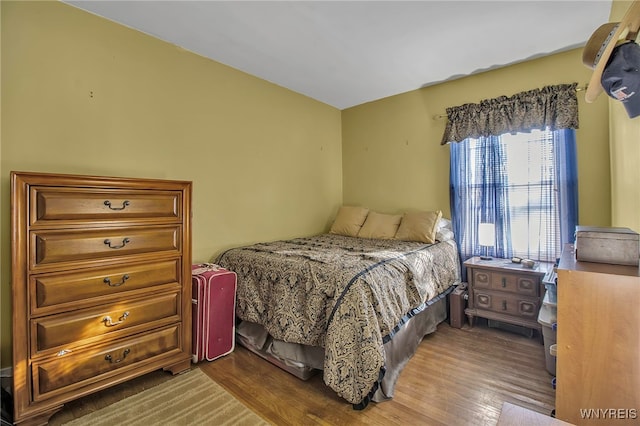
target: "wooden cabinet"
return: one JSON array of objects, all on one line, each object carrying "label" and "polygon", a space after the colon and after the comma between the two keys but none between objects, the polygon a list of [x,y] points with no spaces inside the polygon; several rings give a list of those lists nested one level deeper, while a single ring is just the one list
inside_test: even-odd
[{"label": "wooden cabinet", "polygon": [[558,267],[557,324],[556,418],[578,425],[640,424],[640,273],[638,267],[575,261],[574,246],[566,245]]},{"label": "wooden cabinet", "polygon": [[11,172],[11,209],[13,329],[14,419],[20,425],[44,424],[66,402],[160,368],[176,373],[189,369],[191,355],[191,182],[177,181]]},{"label": "wooden cabinet", "polygon": [[469,295],[468,306],[465,311],[472,326],[476,316],[539,330],[542,328],[537,320],[544,288],[542,284],[542,278],[551,266],[547,263],[538,263],[536,267],[532,269],[526,268],[507,259],[499,259],[483,260],[478,257],[474,257],[463,262],[467,269],[467,277],[469,288]]}]

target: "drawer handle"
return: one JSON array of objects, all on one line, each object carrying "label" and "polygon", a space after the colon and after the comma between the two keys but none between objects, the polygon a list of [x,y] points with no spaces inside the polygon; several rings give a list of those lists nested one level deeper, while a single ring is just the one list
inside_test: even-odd
[{"label": "drawer handle", "polygon": [[110,327],[118,325],[124,322],[130,314],[129,311],[125,311],[121,317],[120,317],[118,322],[113,322],[111,317],[109,316],[105,316],[102,320],[102,322],[104,322],[106,327]]},{"label": "drawer handle", "polygon": [[104,278],[103,282],[109,286],[114,287],[118,287],[124,284],[126,280],[127,280],[131,277],[127,274],[124,274],[121,281],[116,283],[111,283],[111,281],[109,277]]},{"label": "drawer handle", "polygon": [[104,239],[104,244],[109,246],[109,248],[114,249],[119,249],[125,247],[130,241],[130,239],[128,238],[124,238],[121,245],[116,246],[112,246],[111,243],[112,242],[108,239]]},{"label": "drawer handle", "polygon": [[109,354],[105,356],[105,360],[109,361],[110,363],[115,364],[119,363],[124,360],[129,353],[130,353],[130,349],[125,349],[123,353],[123,354],[122,358],[114,360],[113,360],[111,355]]},{"label": "drawer handle", "polygon": [[502,302],[502,308],[503,310],[507,310],[507,302],[508,301],[504,300]]},{"label": "drawer handle", "polygon": [[506,288],[506,278],[504,277],[502,277],[502,287],[505,288]]},{"label": "drawer handle", "polygon": [[122,207],[112,207],[111,203],[109,200],[105,200],[104,203],[105,207],[106,206],[110,209],[116,211],[124,210],[126,207],[130,205],[130,201],[126,200],[123,203]]}]

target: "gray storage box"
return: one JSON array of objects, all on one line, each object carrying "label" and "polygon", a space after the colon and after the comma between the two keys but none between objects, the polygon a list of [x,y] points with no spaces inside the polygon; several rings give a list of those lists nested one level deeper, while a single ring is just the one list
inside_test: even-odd
[{"label": "gray storage box", "polygon": [[595,227],[577,226],[575,248],[576,260],[581,261],[626,265],[638,266],[640,257],[640,241],[639,234],[628,228],[617,228]]}]

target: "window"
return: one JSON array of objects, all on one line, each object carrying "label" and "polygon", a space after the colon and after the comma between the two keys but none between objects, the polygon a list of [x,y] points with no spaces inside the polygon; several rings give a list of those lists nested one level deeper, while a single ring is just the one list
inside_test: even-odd
[{"label": "window", "polygon": [[494,256],[508,258],[515,256],[545,261],[553,261],[561,254],[563,244],[570,241],[577,222],[577,192],[575,158],[575,138],[573,129],[561,130],[535,130],[530,132],[466,139],[459,143],[451,144],[451,207],[456,237],[463,259],[482,253],[478,240],[478,224],[484,222],[496,223],[496,246],[489,252]]}]

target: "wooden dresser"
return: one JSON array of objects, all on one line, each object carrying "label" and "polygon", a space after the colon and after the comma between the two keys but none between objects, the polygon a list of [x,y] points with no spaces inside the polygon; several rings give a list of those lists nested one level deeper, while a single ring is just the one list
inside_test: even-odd
[{"label": "wooden dresser", "polygon": [[575,261],[574,246],[566,245],[557,269],[557,325],[556,418],[578,425],[640,425],[640,272],[638,267]]},{"label": "wooden dresser", "polygon": [[14,422],[23,425],[44,424],[66,402],[160,368],[176,373],[189,369],[191,357],[191,182],[159,180],[11,172],[11,210],[13,329]]},{"label": "wooden dresser", "polygon": [[544,290],[542,279],[552,264],[540,262],[532,269],[526,268],[507,259],[494,258],[490,260],[483,260],[478,257],[473,257],[464,262],[467,272],[469,291],[468,307],[465,311],[468,317],[470,325],[473,326],[475,316],[503,322],[532,329],[541,330],[541,325],[537,322]]}]

